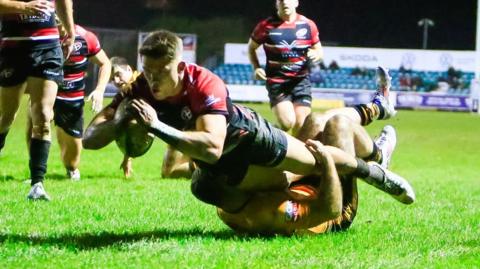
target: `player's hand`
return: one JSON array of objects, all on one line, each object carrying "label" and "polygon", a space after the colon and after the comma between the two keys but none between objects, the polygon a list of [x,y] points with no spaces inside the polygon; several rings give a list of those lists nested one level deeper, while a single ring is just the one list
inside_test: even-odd
[{"label": "player's hand", "polygon": [[132,164],[132,159],[134,159],[130,157],[125,155],[120,167],[123,170],[125,178],[129,178],[132,174],[133,173]]},{"label": "player's hand", "polygon": [[61,45],[63,53],[64,59],[68,59],[71,53],[73,52],[74,48],[74,44],[75,38],[71,36],[67,36],[62,39]]},{"label": "player's hand", "polygon": [[309,48],[307,54],[308,59],[312,62],[315,63],[320,61],[321,59],[321,55],[318,50],[316,50]]},{"label": "player's hand", "polygon": [[96,89],[95,90],[91,92],[87,98],[87,102],[92,101],[92,111],[96,112],[94,113],[99,113],[103,107],[103,91]]},{"label": "player's hand", "polygon": [[266,73],[264,69],[259,67],[254,70],[254,79],[259,80],[267,80],[267,78]]},{"label": "player's hand", "polygon": [[151,127],[152,126],[154,122],[158,121],[157,113],[156,112],[154,108],[144,100],[142,99],[133,99],[129,108],[129,109],[133,110],[134,114],[138,115],[137,119],[139,119],[144,124],[149,127]]},{"label": "player's hand", "polygon": [[305,144],[307,148],[312,154],[316,160],[318,165],[324,165],[331,161],[332,161],[332,157],[325,146],[320,142],[316,140],[314,140],[308,139],[305,143]]},{"label": "player's hand", "polygon": [[38,16],[51,16],[55,11],[54,3],[46,0],[36,0],[28,2],[25,5],[25,14],[29,15]]}]

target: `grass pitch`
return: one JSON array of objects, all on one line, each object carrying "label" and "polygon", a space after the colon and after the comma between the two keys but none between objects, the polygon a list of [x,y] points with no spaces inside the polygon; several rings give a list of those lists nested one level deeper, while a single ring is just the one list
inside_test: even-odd
[{"label": "grass pitch", "polygon": [[[158,139],[148,153],[134,161],[134,179],[124,180],[119,166],[122,156],[114,144],[98,151],[84,151],[81,165],[82,181],[72,182],[63,178],[65,172],[59,158],[58,144],[53,143],[45,186],[53,199],[50,203],[25,201],[30,184],[23,182],[28,176],[28,157],[24,139],[25,114],[22,110],[8,137],[7,144],[0,159],[0,268],[425,268],[480,268],[480,117],[465,113],[422,111],[400,111],[395,119],[387,122],[397,127],[398,143],[390,168],[409,179],[417,192],[417,202],[410,206],[404,206],[385,194],[363,183],[359,183],[359,210],[351,229],[341,233],[301,237],[249,237],[237,236],[217,218],[214,207],[200,203],[190,193],[188,180],[160,180],[160,168],[165,147]],[[250,105],[268,118],[273,119],[267,105]],[[367,128],[372,135],[377,134],[386,122],[378,121]],[[88,112],[87,123],[91,116]]]}]

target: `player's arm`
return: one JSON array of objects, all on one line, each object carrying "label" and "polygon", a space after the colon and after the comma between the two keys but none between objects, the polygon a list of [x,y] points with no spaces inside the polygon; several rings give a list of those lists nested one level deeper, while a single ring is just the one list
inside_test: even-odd
[{"label": "player's arm", "polygon": [[255,41],[251,38],[250,37],[248,44],[248,58],[251,64],[254,71],[254,75],[255,79],[265,80],[267,79],[265,71],[260,65],[258,57],[256,51],[260,44]]},{"label": "player's arm", "polygon": [[217,114],[205,114],[198,117],[196,121],[196,131],[180,131],[164,123],[159,120],[155,111],[147,102],[141,99],[134,99],[132,102],[132,108],[138,115],[141,121],[149,127],[151,132],[168,144],[193,159],[197,159],[212,164],[218,160],[222,154],[224,141],[225,141],[227,125],[225,116]]},{"label": "player's arm", "polygon": [[116,132],[121,122],[121,119],[115,119],[115,114],[116,110],[108,105],[100,111],[92,120],[86,129],[82,141],[83,147],[86,149],[99,149],[107,145],[115,139],[117,134]]},{"label": "player's arm", "polygon": [[310,47],[307,53],[307,57],[308,57],[310,61],[314,62],[318,62],[322,60],[324,55],[323,48],[320,42],[316,42],[311,48]]},{"label": "player's arm", "polygon": [[0,14],[17,13],[21,13],[31,15],[40,15],[42,14],[49,15],[54,8],[52,3],[46,0],[38,0],[26,2],[20,1],[0,0]]},{"label": "player's arm", "polygon": [[100,50],[98,53],[88,59],[90,60],[99,67],[99,71],[97,84],[94,90],[90,94],[87,99],[87,101],[92,100],[92,107],[94,111],[98,113],[102,109],[103,99],[104,92],[110,78],[111,69],[111,64],[109,59],[104,50]]},{"label": "player's arm", "polygon": [[67,36],[63,37],[62,43],[62,47],[64,54],[65,59],[69,57],[69,56],[73,50],[73,47],[75,39],[75,29],[73,15],[73,7],[72,0],[55,0],[56,9],[56,13],[63,25],[67,33]]}]

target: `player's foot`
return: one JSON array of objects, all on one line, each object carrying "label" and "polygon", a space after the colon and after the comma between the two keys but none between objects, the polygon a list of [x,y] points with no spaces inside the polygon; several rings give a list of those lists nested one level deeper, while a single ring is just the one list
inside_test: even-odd
[{"label": "player's foot", "polygon": [[391,85],[391,78],[386,68],[379,66],[376,71],[377,92],[376,92],[372,102],[383,109],[379,115],[378,119],[387,119],[395,116],[397,113],[393,104],[389,102],[389,97]]},{"label": "player's foot", "polygon": [[28,194],[27,199],[32,200],[40,200],[49,201],[51,200],[49,196],[46,192],[43,186],[42,182],[37,182],[32,186],[30,191]]},{"label": "player's foot", "polygon": [[396,133],[394,128],[390,125],[386,125],[382,130],[379,136],[374,141],[377,146],[381,152],[382,154],[382,160],[379,164],[384,168],[388,168],[393,152],[395,149],[397,139],[396,138]]},{"label": "player's foot", "polygon": [[78,168],[74,170],[68,170],[67,168],[67,177],[73,181],[79,181],[81,179],[81,175],[79,170]]},{"label": "player's foot", "polygon": [[412,204],[415,200],[415,193],[413,189],[407,180],[396,174],[384,168],[379,164],[375,162],[368,162],[369,165],[378,167],[383,173],[383,179],[382,181],[372,178],[367,178],[365,181],[370,184],[383,191],[389,194],[397,200],[405,204]]}]

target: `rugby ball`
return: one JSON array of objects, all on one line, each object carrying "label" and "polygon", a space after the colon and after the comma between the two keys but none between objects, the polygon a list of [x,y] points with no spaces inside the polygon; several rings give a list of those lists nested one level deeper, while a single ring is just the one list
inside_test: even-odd
[{"label": "rugby ball", "polygon": [[141,156],[147,152],[153,143],[154,137],[152,133],[148,132],[148,128],[144,125],[140,123],[127,112],[126,108],[128,104],[129,100],[127,99],[121,102],[116,111],[115,118],[120,118],[123,122],[119,130],[115,140],[118,147],[122,152],[124,154],[131,157],[137,157]]}]

